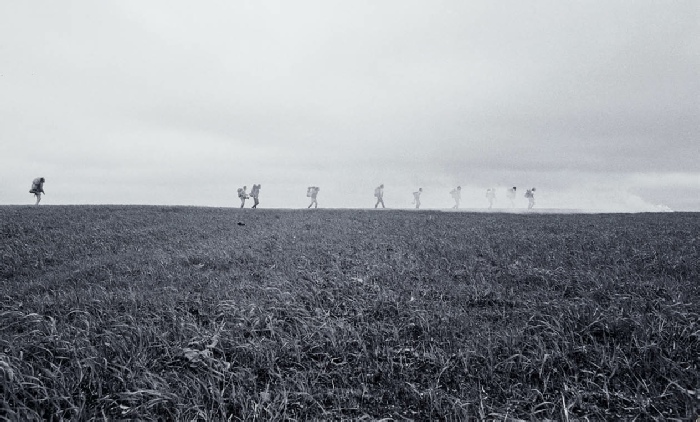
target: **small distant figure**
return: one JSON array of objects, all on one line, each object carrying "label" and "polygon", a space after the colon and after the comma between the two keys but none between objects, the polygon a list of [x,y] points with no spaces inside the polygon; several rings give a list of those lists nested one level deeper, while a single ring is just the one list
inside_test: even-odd
[{"label": "small distant figure", "polygon": [[251,209],[256,209],[259,203],[259,194],[261,186],[260,184],[254,184],[252,188],[250,193],[250,197],[254,199],[254,204]]},{"label": "small distant figure", "polygon": [[507,197],[510,203],[512,209],[513,208],[515,207],[515,203],[514,200],[516,196],[516,192],[517,188],[515,186],[507,190]]},{"label": "small distant figure", "polygon": [[317,198],[318,193],[320,189],[320,188],[316,186],[312,186],[307,188],[307,197],[311,197],[311,202],[307,208],[311,208],[313,204],[315,209],[316,208],[318,207]]},{"label": "small distant figure", "polygon": [[415,208],[418,209],[419,209],[420,205],[421,205],[420,198],[422,192],[422,188],[419,188],[418,191],[414,192],[413,193],[414,200],[413,200],[412,204],[415,204]]},{"label": "small distant figure", "polygon": [[534,207],[535,203],[534,192],[535,194],[536,189],[533,187],[532,189],[528,189],[525,194],[524,196],[528,199],[528,209],[532,209]]},{"label": "small distant figure", "polygon": [[239,199],[241,199],[241,204],[240,208],[244,208],[245,202],[245,200],[249,198],[249,196],[247,192],[246,193],[247,187],[248,186],[242,186],[244,187],[238,189],[237,191]]},{"label": "small distant figure", "polygon": [[41,195],[45,193],[43,189],[43,186],[45,182],[45,178],[44,177],[34,178],[30,191],[28,192],[35,195],[34,196],[36,197],[36,201],[35,205],[39,205],[39,204],[41,200]]},{"label": "small distant figure", "polygon": [[486,198],[487,198],[489,202],[489,206],[488,209],[492,209],[495,199],[495,188],[488,188],[486,192]]},{"label": "small distant figure", "polygon": [[382,184],[375,188],[374,195],[377,199],[375,206],[376,209],[381,202],[382,208],[386,207],[385,206],[383,199],[384,187],[384,185]]},{"label": "small distant figure", "polygon": [[451,208],[454,209],[459,209],[461,198],[461,186],[456,187],[458,188],[453,189],[450,193],[455,202],[455,205]]}]

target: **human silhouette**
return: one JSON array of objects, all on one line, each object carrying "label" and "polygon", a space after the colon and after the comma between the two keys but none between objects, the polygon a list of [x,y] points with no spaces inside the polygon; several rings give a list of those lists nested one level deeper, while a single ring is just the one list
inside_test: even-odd
[{"label": "human silhouette", "polygon": [[515,205],[515,204],[514,200],[516,196],[516,192],[517,188],[515,186],[510,189],[508,189],[507,193],[507,197],[510,203],[512,209]]},{"label": "human silhouette", "polygon": [[39,205],[39,204],[41,200],[41,195],[45,193],[43,189],[43,186],[45,182],[45,178],[44,177],[40,177],[33,180],[31,188],[29,192],[30,193],[34,194],[36,201],[35,205]]},{"label": "human silhouette", "polygon": [[245,202],[245,201],[249,196],[246,191],[247,190],[247,186],[242,186],[244,187],[240,188],[237,190],[238,196],[241,200],[241,204],[240,208],[244,208]]},{"label": "human silhouette", "polygon": [[254,204],[251,208],[256,209],[259,203],[259,194],[261,186],[260,184],[254,184],[252,188],[250,193],[250,197],[254,199]]},{"label": "human silhouette", "polygon": [[486,198],[487,198],[489,202],[489,206],[488,209],[492,209],[495,199],[495,189],[493,188],[489,188],[486,192]]},{"label": "human silhouette", "polygon": [[528,209],[532,209],[533,208],[535,204],[535,200],[534,195],[536,189],[533,187],[532,189],[528,189],[525,194],[525,197],[528,198]]},{"label": "human silhouette", "polygon": [[318,207],[317,198],[318,193],[320,189],[321,188],[314,186],[312,186],[307,188],[307,197],[311,197],[311,202],[307,208],[311,208],[313,204],[315,209],[316,208]]},{"label": "human silhouette", "polygon": [[375,188],[374,196],[378,199],[375,205],[376,209],[381,202],[382,208],[386,207],[385,206],[383,199],[384,189],[384,185],[382,184]]},{"label": "human silhouette", "polygon": [[414,199],[412,203],[415,204],[415,208],[418,209],[419,209],[420,205],[421,205],[420,198],[422,192],[422,188],[419,188],[419,190],[415,192],[413,192]]},{"label": "human silhouette", "polygon": [[450,193],[455,202],[455,205],[451,208],[455,209],[459,209],[461,198],[461,186],[456,187],[458,188],[453,189]]}]

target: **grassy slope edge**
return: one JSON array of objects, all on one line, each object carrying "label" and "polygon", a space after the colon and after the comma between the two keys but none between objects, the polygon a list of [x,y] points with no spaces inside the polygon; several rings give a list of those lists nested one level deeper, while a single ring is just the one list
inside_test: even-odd
[{"label": "grassy slope edge", "polygon": [[523,215],[390,211],[312,210],[295,211],[168,207],[77,206],[73,207],[0,207],[0,419],[67,419],[114,418],[211,420],[380,418],[407,419],[550,419],[687,418],[699,416],[700,360],[699,276],[700,220],[697,214]]}]

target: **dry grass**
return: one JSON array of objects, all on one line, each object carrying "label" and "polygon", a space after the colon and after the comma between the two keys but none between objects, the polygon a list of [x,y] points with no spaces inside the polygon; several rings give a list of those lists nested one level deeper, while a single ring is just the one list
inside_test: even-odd
[{"label": "dry grass", "polygon": [[114,419],[168,420],[294,420],[321,419],[464,420],[689,419],[700,416],[700,269],[700,219],[697,214],[581,215],[528,215],[382,211],[290,211],[155,207],[0,207],[0,420]]}]

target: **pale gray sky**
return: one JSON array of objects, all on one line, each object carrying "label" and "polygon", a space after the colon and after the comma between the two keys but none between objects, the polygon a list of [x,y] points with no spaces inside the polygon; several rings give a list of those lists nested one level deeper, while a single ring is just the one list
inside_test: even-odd
[{"label": "pale gray sky", "polygon": [[503,206],[506,186],[538,187],[538,207],[600,209],[630,211],[665,209],[700,211],[700,2],[694,1],[275,1],[0,1],[0,204],[32,204],[29,186],[33,177],[46,176],[44,204],[165,204],[237,206],[236,187],[261,183],[261,207],[305,207],[307,185],[320,185],[319,205],[330,207],[373,207],[373,187],[384,182],[388,207],[409,207],[414,189],[424,187],[423,205],[428,208],[450,207],[449,189],[462,184],[464,207],[486,207],[485,189],[496,186]]}]

